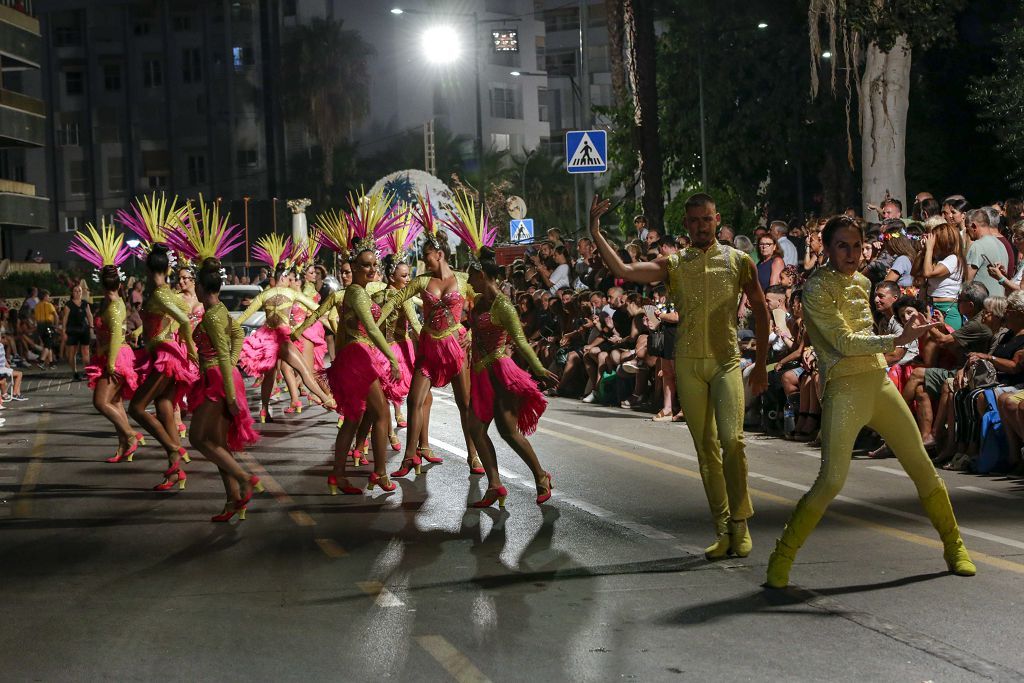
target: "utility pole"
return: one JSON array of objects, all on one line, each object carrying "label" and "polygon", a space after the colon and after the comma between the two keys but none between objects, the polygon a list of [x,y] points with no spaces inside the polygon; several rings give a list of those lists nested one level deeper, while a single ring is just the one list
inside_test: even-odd
[{"label": "utility pole", "polygon": [[[588,34],[589,14],[589,0],[579,0],[579,19],[580,77],[582,130],[588,130],[592,128],[591,96],[588,58],[589,38]],[[594,182],[592,174],[584,174],[584,186],[583,190],[584,214],[587,215],[587,208],[594,193]]]},{"label": "utility pole", "polygon": [[437,176],[436,165],[435,130],[435,121],[433,117],[424,124],[424,152],[425,168],[426,172],[433,176]]}]

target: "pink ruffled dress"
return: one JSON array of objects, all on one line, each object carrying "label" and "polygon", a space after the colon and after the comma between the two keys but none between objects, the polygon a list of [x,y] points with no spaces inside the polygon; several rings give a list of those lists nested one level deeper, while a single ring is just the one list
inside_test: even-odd
[{"label": "pink ruffled dress", "polygon": [[[313,344],[314,372],[321,372],[325,369],[324,360],[328,351],[324,327],[322,323],[318,320],[305,329],[299,339],[293,342],[300,352],[304,350],[306,342]],[[296,302],[291,308],[291,320],[293,329],[303,324],[309,314],[306,308]],[[319,299],[318,295],[315,300]]]},{"label": "pink ruffled dress", "polygon": [[380,318],[380,306],[371,300],[362,287],[351,285],[346,291],[341,313],[341,323],[345,332],[344,346],[338,351],[333,363],[326,371],[328,385],[338,406],[338,411],[347,420],[360,420],[365,412],[367,395],[374,382],[379,382],[385,392],[390,381],[390,363],[386,355],[380,350],[371,337],[375,333],[383,343],[383,338],[378,329],[368,330],[356,312],[357,307],[368,311],[375,321]]},{"label": "pink ruffled dress", "polygon": [[[420,332],[418,321],[411,301],[405,301],[401,308],[393,308],[387,319],[382,321],[378,318],[379,326],[400,366],[401,378],[395,381],[389,375],[382,388],[390,403],[403,403],[410,390],[413,372],[415,371],[416,352],[414,343],[410,337],[410,328]],[[389,287],[375,294],[371,295],[375,302],[382,304],[400,297],[401,291]]]},{"label": "pink ruffled dress", "polygon": [[130,346],[124,344],[124,322],[126,315],[125,306],[122,300],[116,299],[108,304],[102,315],[95,320],[94,326],[97,339],[97,353],[92,356],[90,364],[86,366],[85,371],[89,388],[94,390],[100,378],[110,378],[109,367],[109,354],[112,346],[117,346],[113,367],[116,381],[120,382],[120,397],[124,400],[130,400],[139,384],[139,377],[135,367],[135,354]]},{"label": "pink ruffled dress", "polygon": [[517,415],[517,427],[522,434],[529,435],[535,432],[539,420],[547,406],[547,402],[532,376],[516,364],[509,355],[509,346],[512,342],[529,363],[535,374],[542,374],[544,370],[525,338],[513,302],[503,295],[498,295],[489,311],[472,315],[473,340],[473,364],[471,370],[471,401],[470,406],[477,418],[486,424],[494,418],[495,384],[506,393],[511,394],[518,400]]},{"label": "pink ruffled dress", "polygon": [[[135,366],[140,378],[140,386],[155,372],[170,379],[175,384],[175,403],[180,406],[189,388],[199,377],[198,366],[189,359],[185,344],[176,339],[175,320],[168,312],[178,305],[174,300],[176,296],[165,287],[161,287],[154,292],[144,305],[141,315],[143,326],[143,337],[146,341],[146,347],[136,352],[135,359]],[[183,319],[187,319],[187,314],[179,310]]]},{"label": "pink ruffled dress", "polygon": [[466,356],[461,344],[467,332],[461,321],[465,299],[459,291],[448,292],[438,297],[423,288],[422,293],[424,324],[420,339],[415,368],[430,380],[432,386],[436,388],[448,385],[452,380],[465,366]]},{"label": "pink ruffled dress", "polygon": [[222,303],[210,310],[193,334],[202,370],[200,378],[191,386],[187,395],[190,408],[194,413],[206,401],[223,402],[227,400],[221,358],[225,356],[231,369],[237,413],[232,416],[227,435],[227,447],[233,451],[239,451],[258,442],[260,437],[253,427],[254,422],[247,404],[244,382],[241,374],[235,366],[233,348],[240,347],[244,333],[238,323],[231,318]]}]

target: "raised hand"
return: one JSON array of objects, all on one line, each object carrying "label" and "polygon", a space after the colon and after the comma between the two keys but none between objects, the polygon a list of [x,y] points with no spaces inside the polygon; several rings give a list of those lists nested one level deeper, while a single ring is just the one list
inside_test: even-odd
[{"label": "raised hand", "polygon": [[600,218],[610,210],[611,204],[610,200],[606,199],[602,199],[599,195],[595,193],[590,210],[590,231],[592,235],[598,234],[600,229]]}]

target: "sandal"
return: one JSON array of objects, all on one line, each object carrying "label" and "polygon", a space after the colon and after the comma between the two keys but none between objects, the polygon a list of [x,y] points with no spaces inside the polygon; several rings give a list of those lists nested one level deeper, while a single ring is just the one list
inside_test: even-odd
[{"label": "sandal", "polygon": [[659,422],[668,422],[673,421],[674,418],[671,412],[666,413],[663,408],[656,414],[651,417],[652,421]]}]

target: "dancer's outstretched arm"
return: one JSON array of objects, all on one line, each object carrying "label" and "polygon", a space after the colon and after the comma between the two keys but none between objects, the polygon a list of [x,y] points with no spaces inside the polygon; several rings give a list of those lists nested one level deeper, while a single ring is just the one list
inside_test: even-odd
[{"label": "dancer's outstretched arm", "polygon": [[312,305],[311,307],[297,297],[297,301],[308,308],[312,312],[299,327],[292,331],[291,336],[292,340],[297,340],[301,334],[318,320],[329,313],[336,306],[337,298],[337,293],[332,291],[317,308],[312,300],[307,297],[302,297]]}]

